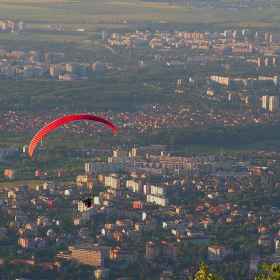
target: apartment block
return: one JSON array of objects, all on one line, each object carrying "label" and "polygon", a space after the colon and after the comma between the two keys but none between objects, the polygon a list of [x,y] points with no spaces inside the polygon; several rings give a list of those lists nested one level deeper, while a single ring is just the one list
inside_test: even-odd
[{"label": "apartment block", "polygon": [[94,173],[108,173],[113,172],[126,171],[126,163],[124,162],[115,162],[109,163],[104,162],[100,163],[85,163],[85,173],[89,172]]},{"label": "apartment block", "polygon": [[153,203],[163,206],[167,206],[169,205],[169,201],[167,197],[158,196],[156,195],[148,194],[147,197],[147,202],[152,203]]},{"label": "apartment block", "polygon": [[274,112],[278,111],[279,109],[279,97],[277,96],[271,96],[269,99],[269,111]]},{"label": "apartment block", "polygon": [[169,258],[173,258],[178,256],[178,248],[177,243],[169,243],[165,241],[163,241],[160,243],[148,242],[146,245],[146,257],[149,261],[150,260],[154,259],[160,256],[163,257]]},{"label": "apartment block", "polygon": [[82,245],[69,246],[68,248],[72,253],[71,258],[73,262],[87,264],[92,266],[101,267],[101,269],[104,265],[104,258],[110,255],[109,254],[110,247],[104,246],[98,246],[94,244],[80,244]]},{"label": "apartment block", "polygon": [[34,248],[34,243],[32,239],[28,238],[19,238],[18,240],[18,244],[24,248]]},{"label": "apartment block", "polygon": [[117,247],[113,248],[111,248],[109,253],[110,255],[110,259],[115,262],[121,262],[132,263],[137,260],[137,249],[132,247],[123,248]]},{"label": "apartment block", "polygon": [[4,172],[4,178],[7,179],[19,179],[20,177],[20,171],[17,169],[6,169]]},{"label": "apartment block", "polygon": [[120,188],[120,180],[117,175],[113,175],[109,176],[105,176],[105,186],[109,186],[113,188],[113,189],[117,189]]},{"label": "apartment block", "polygon": [[130,189],[133,192],[139,193],[143,193],[143,186],[142,181],[138,180],[126,180],[126,188]]},{"label": "apartment block", "polygon": [[232,247],[226,246],[209,246],[208,249],[208,260],[213,261],[222,261],[227,255],[231,255],[233,254],[233,250]]}]

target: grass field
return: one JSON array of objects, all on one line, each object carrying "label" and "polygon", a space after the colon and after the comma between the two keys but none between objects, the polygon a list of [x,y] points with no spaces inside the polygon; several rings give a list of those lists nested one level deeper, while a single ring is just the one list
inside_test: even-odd
[{"label": "grass field", "polygon": [[[30,189],[35,189],[37,185],[40,185],[46,182],[48,182],[52,180],[45,179],[43,180],[27,180],[4,182],[0,182],[0,188],[7,187],[14,187],[24,185],[28,185]],[[64,182],[60,182],[60,184],[61,186],[66,185],[73,185],[71,181],[67,182],[66,181]]]},{"label": "grass field", "polygon": [[265,9],[253,9],[241,11],[234,11],[194,9],[184,5],[171,5],[167,3],[151,2],[124,1],[118,2],[107,1],[97,2],[93,1],[73,2],[56,1],[52,0],[48,1],[37,1],[24,2],[14,1],[0,1],[0,18],[4,18],[5,16],[9,19],[26,20],[28,28],[28,22],[36,21],[36,24],[43,24],[48,22],[59,24],[77,24],[77,28],[86,28],[95,27],[95,24],[84,26],[81,25],[81,21],[85,22],[102,21],[103,23],[117,21],[152,21],[157,22],[161,21],[168,22],[197,23],[207,23],[216,24],[224,27],[233,25],[246,27],[261,26],[280,26],[280,9],[273,8]]},{"label": "grass field", "polygon": [[[18,4],[27,3],[31,4],[54,3],[81,3],[90,2],[88,3],[96,2],[100,2],[100,0],[80,0],[76,1],[62,0],[25,0],[27,1],[12,0],[6,1],[8,0],[0,0],[0,3],[14,3]],[[237,0],[220,0],[220,2],[234,2],[238,3],[242,2],[247,3],[252,3],[252,1],[250,0],[241,0],[243,1]],[[279,1],[277,0],[254,0],[254,2],[267,3],[276,3]],[[121,0],[123,1],[118,1],[121,2],[139,2],[136,0]]]},{"label": "grass field", "polygon": [[[62,27],[68,29],[85,29],[94,31],[97,28],[108,28],[108,29],[112,28],[116,29],[123,28],[138,28],[142,25],[138,24],[133,24],[113,23],[103,23],[97,22],[88,24],[83,22],[82,23],[76,22],[77,23],[62,22],[64,23],[60,23],[52,24],[52,25],[50,29],[54,29],[60,27]],[[35,22],[31,22],[29,23],[28,24],[28,28],[40,29],[41,28],[47,25],[45,24]],[[45,27],[46,31],[48,28]]]},{"label": "grass field", "polygon": [[89,36],[78,34],[80,35],[75,36],[65,35],[43,34],[27,34],[21,35],[9,33],[0,33],[0,41],[3,40],[9,40],[24,41],[34,41],[53,42],[67,42],[82,41],[89,38],[87,37]]}]

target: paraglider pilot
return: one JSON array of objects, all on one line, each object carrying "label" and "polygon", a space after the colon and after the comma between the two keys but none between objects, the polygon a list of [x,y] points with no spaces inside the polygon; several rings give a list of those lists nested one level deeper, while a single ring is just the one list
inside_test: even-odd
[{"label": "paraglider pilot", "polygon": [[80,198],[80,199],[84,204],[87,208],[90,208],[92,204],[92,200],[94,199],[94,194],[93,196],[86,198],[88,199],[83,199],[83,197]]}]

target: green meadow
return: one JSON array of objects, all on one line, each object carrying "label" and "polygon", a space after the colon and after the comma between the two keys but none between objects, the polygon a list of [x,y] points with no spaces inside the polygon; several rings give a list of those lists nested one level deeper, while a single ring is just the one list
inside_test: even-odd
[{"label": "green meadow", "polygon": [[38,33],[26,34],[22,35],[10,33],[0,33],[0,40],[7,40],[20,42],[21,41],[34,41],[41,42],[39,41],[48,42],[67,42],[82,41],[88,39],[89,39],[88,36],[82,34],[76,35],[78,36],[64,35],[46,34]]},{"label": "green meadow", "polygon": [[[37,185],[40,185],[46,182],[48,182],[53,181],[49,179],[45,179],[43,180],[25,180],[9,181],[1,182],[0,180],[0,188],[9,187],[13,187],[11,188],[18,186],[24,185],[28,185],[30,189],[35,189]],[[60,182],[60,184],[61,186],[66,185],[73,185],[73,182],[68,181],[70,182],[64,181],[66,182]],[[57,179],[53,179],[56,180],[57,182]]]}]

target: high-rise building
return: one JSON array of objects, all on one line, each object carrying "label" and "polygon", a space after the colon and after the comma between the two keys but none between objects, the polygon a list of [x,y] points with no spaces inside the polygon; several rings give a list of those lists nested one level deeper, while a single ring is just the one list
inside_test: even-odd
[{"label": "high-rise building", "polygon": [[233,35],[234,38],[237,39],[241,39],[243,37],[242,32],[241,30],[234,30]]},{"label": "high-rise building", "polygon": [[251,34],[251,30],[249,29],[243,29],[242,31],[242,35],[245,37],[249,37]]},{"label": "high-rise building", "polygon": [[105,68],[105,63],[100,61],[96,61],[96,62],[92,64],[92,70],[98,72],[104,72]]},{"label": "high-rise building", "polygon": [[61,69],[60,66],[50,66],[50,76],[55,77],[57,78],[60,74]]},{"label": "high-rise building", "polygon": [[277,34],[270,34],[269,41],[270,39],[270,43],[275,43],[279,42],[279,35]]},{"label": "high-rise building", "polygon": [[263,62],[261,58],[258,58],[258,67],[259,67],[263,66]]},{"label": "high-rise building", "polygon": [[110,163],[104,162],[100,162],[95,163],[85,163],[85,172],[98,173],[105,173],[122,171],[126,171],[126,163],[124,162],[119,162],[115,163],[115,162]]},{"label": "high-rise building", "polygon": [[127,180],[126,183],[126,188],[130,189],[133,192],[142,193],[143,191],[143,186],[142,181],[136,180]]},{"label": "high-rise building", "polygon": [[265,43],[269,43],[270,39],[270,33],[266,32],[264,35],[264,40],[267,42]]},{"label": "high-rise building", "polygon": [[159,254],[159,244],[151,242],[148,242],[146,245],[146,258],[150,260],[153,259],[157,258]]},{"label": "high-rise building", "polygon": [[20,21],[19,24],[19,29],[21,30],[25,30],[26,29],[26,25],[24,21]]},{"label": "high-rise building", "polygon": [[76,74],[77,70],[77,63],[66,63],[66,69],[65,67],[66,73],[75,74]]},{"label": "high-rise building", "polygon": [[176,243],[169,243],[165,241],[163,241],[160,243],[148,242],[146,245],[146,258],[150,260],[153,259],[157,258],[159,255],[168,257],[173,258],[178,256],[178,247]]},{"label": "high-rise building", "polygon": [[265,66],[270,66],[271,63],[271,59],[269,58],[265,58],[265,61],[264,59]]},{"label": "high-rise building", "polygon": [[110,252],[110,259],[115,262],[120,262],[122,261],[128,263],[132,263],[137,260],[137,249],[132,247],[121,248],[119,247],[114,247],[116,248],[111,248],[109,254]]},{"label": "high-rise building", "polygon": [[2,30],[7,30],[8,28],[8,24],[5,20],[2,24]]},{"label": "high-rise building", "polygon": [[102,40],[107,40],[108,36],[108,32],[104,30],[102,32]]},{"label": "high-rise building", "polygon": [[172,258],[178,256],[178,248],[177,243],[169,243],[165,241],[162,241],[161,246],[162,254]]},{"label": "high-rise building", "polygon": [[41,77],[43,73],[43,69],[41,67],[35,66],[25,66],[24,69],[24,78]]},{"label": "high-rise building", "polygon": [[279,97],[277,96],[271,96],[269,99],[269,111],[274,112],[278,111],[279,109]]},{"label": "high-rise building", "polygon": [[127,155],[127,151],[119,148],[118,149],[114,149],[113,152],[113,157],[126,157]]},{"label": "high-rise building", "polygon": [[268,109],[269,107],[269,96],[268,95],[264,95],[263,97],[262,95],[262,108],[264,109]]},{"label": "high-rise building", "polygon": [[274,76],[274,77],[273,81],[275,86],[279,86],[280,84],[280,76]]},{"label": "high-rise building", "polygon": [[105,186],[110,186],[115,189],[118,188],[120,188],[120,180],[117,175],[113,175],[109,176],[106,176],[105,179]]},{"label": "high-rise building", "polygon": [[104,246],[98,246],[94,244],[80,244],[82,245],[69,246],[68,248],[72,253],[71,258],[73,262],[76,262],[91,265],[91,266],[102,267],[104,266],[104,259],[105,257],[109,257],[109,253],[110,247]]},{"label": "high-rise building", "polygon": [[261,31],[257,31],[255,34],[255,38],[260,40],[264,40],[264,36],[265,36],[264,32]]},{"label": "high-rise building", "polygon": [[232,30],[225,30],[224,33],[224,37],[227,38],[231,38],[232,36]]}]

